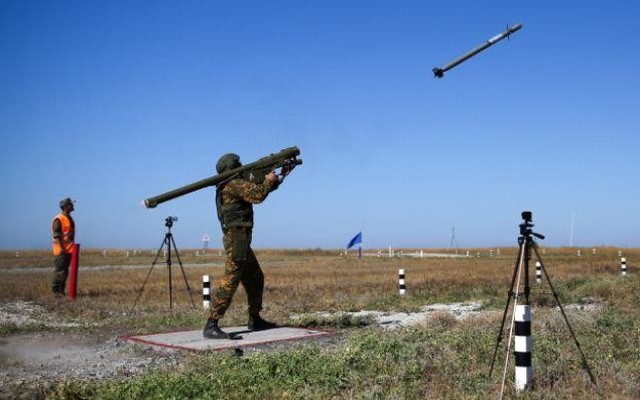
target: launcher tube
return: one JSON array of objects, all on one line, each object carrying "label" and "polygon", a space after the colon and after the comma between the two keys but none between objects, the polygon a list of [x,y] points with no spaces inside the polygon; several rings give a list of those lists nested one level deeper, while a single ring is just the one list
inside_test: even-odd
[{"label": "launcher tube", "polygon": [[254,170],[275,169],[288,164],[293,166],[299,165],[303,162],[295,157],[300,154],[300,150],[295,146],[284,149],[277,153],[262,158],[256,161],[211,177],[203,179],[198,181],[144,200],[144,203],[147,208],[154,208],[159,204],[190,193],[210,186],[214,186],[236,175],[240,175]]}]

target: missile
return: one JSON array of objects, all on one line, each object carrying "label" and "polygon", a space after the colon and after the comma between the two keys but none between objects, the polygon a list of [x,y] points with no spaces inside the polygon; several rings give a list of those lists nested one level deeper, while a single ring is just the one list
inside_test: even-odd
[{"label": "missile", "polygon": [[509,37],[513,33],[522,28],[522,24],[515,24],[499,34],[490,39],[484,43],[478,46],[472,50],[459,57],[450,63],[440,68],[437,67],[432,69],[434,77],[441,78],[443,77],[445,72],[451,69],[489,47],[505,38]]}]

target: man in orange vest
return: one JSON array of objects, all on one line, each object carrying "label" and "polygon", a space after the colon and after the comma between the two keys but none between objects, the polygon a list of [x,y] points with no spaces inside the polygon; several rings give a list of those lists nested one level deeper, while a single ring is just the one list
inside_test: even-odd
[{"label": "man in orange vest", "polygon": [[52,284],[52,290],[55,296],[64,296],[66,282],[69,272],[69,268],[71,260],[71,254],[73,249],[75,238],[75,224],[71,214],[74,210],[74,202],[69,198],[65,198],[59,202],[61,210],[59,214],[55,216],[52,222],[53,253],[55,257],[54,260],[54,272]]}]

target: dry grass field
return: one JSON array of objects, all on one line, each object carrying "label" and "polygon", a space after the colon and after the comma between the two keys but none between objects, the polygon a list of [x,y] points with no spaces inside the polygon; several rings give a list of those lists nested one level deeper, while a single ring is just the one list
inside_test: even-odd
[{"label": "dry grass field", "polygon": [[[137,397],[164,398],[169,392],[173,398],[482,398],[496,397],[501,373],[486,377],[517,255],[517,247],[496,249],[469,249],[470,257],[397,257],[375,256],[375,251],[359,260],[356,255],[340,256],[339,251],[307,250],[256,250],[265,275],[264,316],[281,324],[290,324],[294,315],[358,310],[415,311],[427,304],[478,301],[483,303],[483,316],[461,321],[443,314],[420,326],[391,331],[376,327],[308,319],[308,324],[326,324],[337,330],[339,339],[330,346],[308,344],[285,351],[244,358],[246,369],[241,369],[236,358],[222,353],[191,357],[180,371],[153,370],[124,384],[117,381],[75,382],[71,379],[50,385],[41,395],[56,398],[122,398]],[[181,250],[181,259],[196,307],[192,308],[177,259],[172,264],[173,309],[169,309],[167,266],[162,259],[151,269],[154,251],[150,250],[82,250],[77,298],[74,302],[56,300],[50,293],[51,255],[41,251],[0,251],[0,302],[5,304],[21,300],[41,305],[57,318],[83,322],[82,328],[63,328],[103,337],[186,328],[200,328],[206,319],[200,296],[202,274],[211,274],[213,288],[222,274],[223,260],[217,250]],[[568,314],[595,374],[604,398],[637,398],[640,394],[640,328],[638,307],[640,302],[640,249],[595,248],[580,249],[548,248],[539,251],[563,305],[598,305],[591,313]],[[556,307],[547,284],[535,285],[535,258],[530,264],[531,300],[534,310],[534,390],[513,396],[520,398],[597,398],[597,394],[581,367],[579,356]],[[246,299],[241,287],[222,325],[246,324]],[[0,323],[1,335],[8,337],[50,328]],[[406,270],[407,294],[399,297],[397,275],[399,268]],[[628,277],[620,277],[620,253],[627,258]],[[216,370],[226,380],[213,379],[207,365],[226,365]],[[135,308],[131,309],[150,270],[151,276]],[[427,253],[453,253],[448,249],[429,249]],[[303,363],[289,372],[290,364]],[[416,251],[403,248],[404,255]],[[467,249],[457,251],[463,256]]]}]

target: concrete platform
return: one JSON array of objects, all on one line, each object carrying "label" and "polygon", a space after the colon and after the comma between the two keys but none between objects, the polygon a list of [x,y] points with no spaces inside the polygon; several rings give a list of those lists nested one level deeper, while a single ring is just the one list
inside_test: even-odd
[{"label": "concrete platform", "polygon": [[333,332],[300,328],[284,327],[254,332],[247,330],[246,326],[239,327],[221,327],[225,332],[234,336],[234,339],[205,339],[202,334],[202,329],[186,331],[179,331],[163,333],[120,337],[121,339],[149,345],[153,347],[195,351],[213,351],[263,345],[276,342],[293,341],[332,335]]}]

